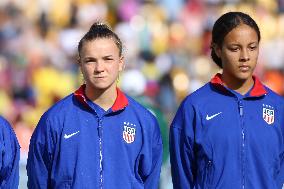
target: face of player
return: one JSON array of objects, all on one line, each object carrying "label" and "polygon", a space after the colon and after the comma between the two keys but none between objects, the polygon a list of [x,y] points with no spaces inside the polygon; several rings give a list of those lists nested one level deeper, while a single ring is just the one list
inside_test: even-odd
[{"label": "face of player", "polygon": [[223,42],[222,47],[216,47],[215,51],[218,57],[220,57],[222,61],[223,71],[222,77],[229,80],[236,82],[244,82],[249,81],[253,82],[252,75],[254,70],[257,63],[258,56],[259,52],[259,41],[258,36],[255,30],[251,27],[245,24],[241,24],[235,28],[226,35]]},{"label": "face of player", "polygon": [[116,90],[116,81],[119,75],[119,72],[123,70],[124,63],[123,61],[123,57],[119,55],[119,50],[115,42],[112,38],[99,38],[93,40],[84,42],[80,54],[80,58],[79,62],[82,73],[86,83],[86,87],[94,91]]}]

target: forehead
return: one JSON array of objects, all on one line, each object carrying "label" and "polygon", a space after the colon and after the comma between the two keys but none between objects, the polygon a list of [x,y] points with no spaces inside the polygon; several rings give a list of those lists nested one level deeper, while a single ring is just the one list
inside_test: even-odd
[{"label": "forehead", "polygon": [[245,24],[241,24],[239,25],[233,29],[226,35],[224,39],[224,43],[248,43],[257,42],[259,41],[257,33],[254,28]]},{"label": "forehead", "polygon": [[118,53],[119,51],[119,50],[114,40],[115,39],[109,38],[95,38],[97,39],[88,40],[83,42],[82,47],[82,54],[89,53],[104,53],[102,52],[111,53]]}]

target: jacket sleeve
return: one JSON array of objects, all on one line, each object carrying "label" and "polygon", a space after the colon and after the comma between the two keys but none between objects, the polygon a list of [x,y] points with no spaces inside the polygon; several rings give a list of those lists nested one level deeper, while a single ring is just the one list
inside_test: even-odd
[{"label": "jacket sleeve", "polygon": [[[278,171],[279,169],[279,172],[276,179],[278,187],[280,188],[278,189],[284,189],[284,119],[283,114],[284,116],[284,111],[283,109],[281,116],[282,114],[282,121],[280,127],[280,131],[282,136],[282,140],[280,155],[279,154],[280,165]],[[282,104],[282,107],[284,107],[284,104]]]},{"label": "jacket sleeve", "polygon": [[53,144],[50,132],[51,132],[51,129],[49,121],[45,116],[42,116],[42,117],[37,126],[31,138],[30,143],[27,163],[26,170],[27,168],[28,184],[28,188],[33,189],[35,188],[40,189],[45,189],[49,188],[50,178],[50,172],[52,163],[52,159],[53,157],[52,152]]},{"label": "jacket sleeve", "polygon": [[192,105],[188,102],[184,101],[180,106],[172,123],[170,129],[170,156],[172,176],[173,186],[174,189],[193,189],[195,184],[196,168],[194,153],[194,128],[196,124],[196,114],[194,109]]},{"label": "jacket sleeve", "polygon": [[279,189],[284,189],[284,148],[283,151],[280,155],[280,164],[279,173],[277,177],[277,183],[279,187]]},{"label": "jacket sleeve", "polygon": [[[149,128],[149,125],[153,126],[148,134],[144,133],[145,142],[144,143],[142,150],[138,158],[139,163],[138,165],[138,169],[137,171],[139,176],[144,184],[144,188],[147,189],[158,189],[159,187],[159,181],[162,162],[163,148],[162,140],[160,131],[159,126],[157,120],[153,116],[153,121],[147,125],[143,125]],[[146,131],[147,133],[149,130]]]},{"label": "jacket sleeve", "polygon": [[1,138],[1,149],[1,155],[0,159],[1,161],[0,166],[1,164],[0,171],[0,188],[15,189],[17,189],[19,184],[19,168],[20,148],[16,136],[10,125],[7,121],[4,120],[2,126],[2,121],[0,126],[2,127],[3,131]]}]

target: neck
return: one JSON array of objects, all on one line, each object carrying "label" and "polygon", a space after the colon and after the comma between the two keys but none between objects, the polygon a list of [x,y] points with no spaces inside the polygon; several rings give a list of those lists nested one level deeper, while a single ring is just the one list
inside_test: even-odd
[{"label": "neck", "polygon": [[254,85],[254,81],[252,77],[249,78],[244,80],[232,78],[232,77],[227,75],[223,73],[222,76],[222,80],[225,86],[243,95],[247,93],[253,86]]},{"label": "neck", "polygon": [[110,87],[109,89],[105,90],[98,89],[92,88],[93,87],[87,85],[85,91],[87,97],[93,102],[98,105],[105,110],[107,110],[112,107],[116,99],[117,95],[116,87]]}]

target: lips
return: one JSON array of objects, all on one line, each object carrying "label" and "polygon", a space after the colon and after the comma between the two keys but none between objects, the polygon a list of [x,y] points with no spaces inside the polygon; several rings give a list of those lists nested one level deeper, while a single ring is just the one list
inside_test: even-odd
[{"label": "lips", "polygon": [[243,65],[239,66],[240,71],[245,72],[249,71],[250,70],[250,66],[246,65]]},{"label": "lips", "polygon": [[95,79],[100,79],[104,78],[104,76],[94,76]]}]

